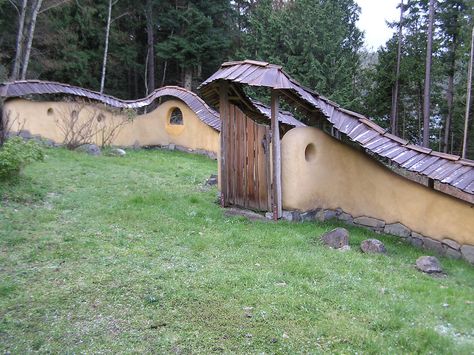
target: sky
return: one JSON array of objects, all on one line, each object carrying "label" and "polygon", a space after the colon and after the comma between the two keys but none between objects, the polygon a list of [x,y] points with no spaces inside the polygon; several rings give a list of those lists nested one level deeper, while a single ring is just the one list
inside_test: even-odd
[{"label": "sky", "polygon": [[386,25],[386,21],[390,21],[399,20],[399,10],[397,7],[401,0],[355,0],[361,8],[361,13],[358,23],[358,27],[365,32],[365,46],[369,49],[377,50],[381,46],[385,44],[388,39],[392,36],[393,30]]}]

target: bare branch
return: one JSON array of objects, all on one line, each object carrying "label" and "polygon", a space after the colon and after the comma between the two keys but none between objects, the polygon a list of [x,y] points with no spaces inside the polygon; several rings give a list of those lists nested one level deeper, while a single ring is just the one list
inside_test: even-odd
[{"label": "bare branch", "polygon": [[127,12],[124,13],[118,16],[111,20],[111,23],[113,23],[117,20],[125,16],[130,14],[131,13],[127,11]]},{"label": "bare branch", "polygon": [[17,5],[11,0],[9,0],[10,4],[15,8],[19,16],[20,16],[20,12]]},{"label": "bare branch", "polygon": [[62,0],[48,7],[43,9],[44,10],[39,11],[39,14],[41,14],[49,10],[57,7],[71,1],[72,0]]}]

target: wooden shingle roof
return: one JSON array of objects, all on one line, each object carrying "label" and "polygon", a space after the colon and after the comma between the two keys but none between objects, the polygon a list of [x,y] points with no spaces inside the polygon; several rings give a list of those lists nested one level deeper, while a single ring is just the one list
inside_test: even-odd
[{"label": "wooden shingle roof", "polygon": [[[344,109],[336,103],[321,95],[301,85],[282,70],[282,67],[263,62],[247,61],[229,62],[223,64],[220,69],[204,82],[199,89],[202,96],[209,104],[217,106],[219,98],[216,88],[219,82],[224,80],[240,85],[260,86],[279,90],[288,101],[307,108],[307,111],[318,112],[339,132],[347,137],[373,156],[383,161],[389,161],[391,165],[409,173],[431,179],[435,189],[474,204],[474,161],[460,158],[460,156],[442,153],[416,145],[411,144],[406,140],[391,134],[364,115]],[[418,182],[420,180],[412,178],[412,174],[401,174]]]}]

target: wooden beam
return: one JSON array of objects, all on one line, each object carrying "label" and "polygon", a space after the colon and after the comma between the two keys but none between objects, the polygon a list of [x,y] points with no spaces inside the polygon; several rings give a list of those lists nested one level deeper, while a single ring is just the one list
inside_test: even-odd
[{"label": "wooden beam", "polygon": [[277,90],[272,90],[271,97],[271,119],[272,141],[272,185],[273,207],[272,205],[274,221],[278,219],[282,216],[282,201],[281,178],[281,164],[280,141],[280,134],[278,117],[279,107],[279,94]]},{"label": "wooden beam", "polygon": [[228,204],[227,194],[228,194],[227,160],[228,149],[227,145],[229,142],[228,136],[229,114],[228,87],[228,82],[222,81],[219,85],[219,109],[221,122],[220,143],[220,173],[221,203],[222,207],[226,207]]}]

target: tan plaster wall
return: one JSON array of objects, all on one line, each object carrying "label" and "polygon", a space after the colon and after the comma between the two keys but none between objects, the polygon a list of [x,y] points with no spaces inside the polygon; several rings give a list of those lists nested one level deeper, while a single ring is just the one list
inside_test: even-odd
[{"label": "tan plaster wall", "polygon": [[[354,217],[365,216],[381,219],[390,224],[400,222],[412,230],[438,240],[449,238],[461,243],[474,245],[474,206],[401,177],[357,150],[344,144],[315,128],[304,127],[293,129],[284,135],[281,145],[282,169],[282,186],[283,208],[289,210],[308,210],[318,208],[336,209],[340,208]],[[309,143],[314,143],[315,153],[312,160],[306,162],[305,149]]]},{"label": "tan plaster wall", "polygon": [[[203,123],[187,105],[178,100],[170,100],[161,104],[153,111],[143,115],[135,116],[131,122],[123,126],[111,144],[120,146],[145,145],[163,145],[174,144],[193,149],[200,149],[217,153],[219,144],[219,132]],[[12,119],[16,118],[24,124],[23,129],[28,131],[32,134],[41,136],[59,143],[63,142],[64,135],[58,127],[57,121],[61,116],[68,115],[74,110],[78,110],[82,105],[65,102],[37,102],[21,99],[13,99],[6,102],[4,106],[4,114],[10,113]],[[119,114],[114,114],[103,105],[96,105],[88,104],[79,111],[79,119],[84,119],[93,115],[103,114],[106,120],[122,120],[127,116]],[[169,125],[169,112],[177,106],[183,113],[183,126]],[[96,138],[96,143],[100,145],[100,139]],[[48,109],[53,110],[48,115]],[[17,125],[12,128],[16,129]]]}]

